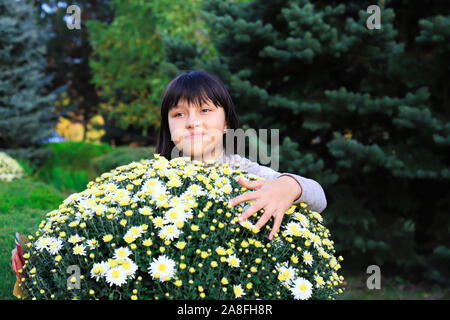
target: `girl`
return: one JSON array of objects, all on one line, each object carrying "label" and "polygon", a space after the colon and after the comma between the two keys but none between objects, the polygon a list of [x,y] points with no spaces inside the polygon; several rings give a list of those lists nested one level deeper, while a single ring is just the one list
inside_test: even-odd
[{"label": "girl", "polygon": [[240,177],[239,184],[248,189],[256,189],[230,200],[229,204],[233,206],[246,201],[256,201],[238,218],[242,222],[263,208],[264,213],[255,226],[259,229],[274,216],[274,224],[269,237],[271,241],[280,228],[283,216],[292,204],[303,202],[307,205],[307,209],[320,213],[326,208],[327,202],[323,189],[316,181],[297,175],[289,173],[280,173],[270,168],[251,161],[237,154],[232,150],[226,150],[226,129],[239,129],[239,122],[235,108],[231,98],[222,81],[214,75],[203,71],[193,71],[179,75],[168,84],[163,96],[161,106],[161,124],[155,152],[170,160],[177,157],[177,150],[182,152],[184,156],[190,156],[192,160],[198,160],[204,162],[228,163],[232,168],[239,164],[239,168],[264,179],[250,182]]}]

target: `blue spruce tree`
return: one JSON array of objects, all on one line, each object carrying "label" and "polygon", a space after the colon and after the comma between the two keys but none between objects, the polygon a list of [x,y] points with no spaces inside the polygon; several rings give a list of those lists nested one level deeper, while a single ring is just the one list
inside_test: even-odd
[{"label": "blue spruce tree", "polygon": [[37,28],[35,8],[25,1],[0,0],[0,134],[0,152],[5,152],[14,158],[26,159],[38,165],[51,154],[51,149],[40,147],[39,142],[53,134],[53,129],[56,122],[56,117],[53,112],[54,108],[53,103],[55,96],[44,92],[44,86],[48,79],[43,72],[45,68],[45,43],[44,32]]}]

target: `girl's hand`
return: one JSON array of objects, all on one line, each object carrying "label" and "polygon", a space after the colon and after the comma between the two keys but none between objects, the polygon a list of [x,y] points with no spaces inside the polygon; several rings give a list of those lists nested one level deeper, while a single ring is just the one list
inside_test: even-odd
[{"label": "girl's hand", "polygon": [[251,191],[234,198],[229,201],[230,205],[234,206],[245,201],[256,200],[243,214],[239,216],[239,221],[242,222],[263,208],[264,212],[255,226],[259,229],[267,223],[272,216],[275,218],[273,227],[269,236],[269,240],[272,240],[274,235],[278,232],[285,212],[289,209],[293,202],[301,195],[302,189],[295,179],[288,176],[283,176],[276,179],[249,181],[240,176],[238,182],[244,187],[248,189],[254,189],[257,191]]}]

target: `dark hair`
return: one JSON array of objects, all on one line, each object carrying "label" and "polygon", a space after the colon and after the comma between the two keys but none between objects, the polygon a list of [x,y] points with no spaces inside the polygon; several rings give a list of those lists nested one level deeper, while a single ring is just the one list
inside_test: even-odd
[{"label": "dark hair", "polygon": [[[180,99],[185,99],[190,106],[191,102],[199,107],[210,99],[216,107],[223,107],[225,112],[225,118],[229,129],[238,129],[240,125],[236,111],[230,95],[222,81],[216,76],[207,72],[194,70],[179,75],[170,82],[166,88],[163,95],[161,105],[161,124],[158,135],[155,152],[170,160],[172,151],[175,146],[174,142],[172,141],[168,122],[168,114],[171,109],[177,105]],[[224,152],[229,152],[226,148],[226,135],[223,135],[223,140]]]}]

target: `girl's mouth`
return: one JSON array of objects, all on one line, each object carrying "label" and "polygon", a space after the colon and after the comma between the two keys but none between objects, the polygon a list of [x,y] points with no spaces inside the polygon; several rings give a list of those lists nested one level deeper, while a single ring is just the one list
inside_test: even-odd
[{"label": "girl's mouth", "polygon": [[192,139],[198,138],[204,136],[204,134],[202,133],[195,133],[197,134],[193,134],[189,135],[189,138]]}]

